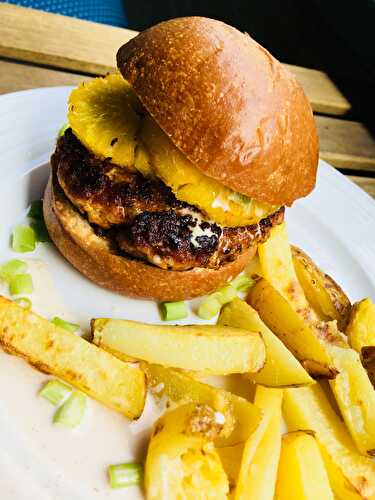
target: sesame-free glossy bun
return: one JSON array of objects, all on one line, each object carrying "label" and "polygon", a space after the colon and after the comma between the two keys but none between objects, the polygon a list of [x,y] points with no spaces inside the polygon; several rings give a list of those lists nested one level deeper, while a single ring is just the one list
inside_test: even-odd
[{"label": "sesame-free glossy bun", "polygon": [[43,205],[45,222],[51,238],[64,257],[77,269],[88,278],[98,285],[127,296],[166,301],[184,300],[209,293],[216,290],[241,272],[256,252],[256,246],[252,247],[238,257],[235,261],[225,265],[218,269],[195,268],[188,271],[178,271],[164,270],[140,260],[119,255],[114,252],[107,240],[96,235],[90,224],[83,218],[66,197],[54,178],[52,173],[45,191]]},{"label": "sesame-free glossy bun", "polygon": [[219,21],[200,17],[186,17],[163,22],[141,33],[120,48],[117,55],[118,67],[125,79],[129,81],[144,106],[174,143],[202,172],[236,191],[262,201],[277,205],[290,205],[296,199],[307,195],[315,186],[319,144],[311,107],[301,87],[293,75],[251,37]]}]

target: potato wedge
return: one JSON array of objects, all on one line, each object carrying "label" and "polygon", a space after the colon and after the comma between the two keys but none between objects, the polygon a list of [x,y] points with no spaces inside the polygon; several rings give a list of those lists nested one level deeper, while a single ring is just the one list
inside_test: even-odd
[{"label": "potato wedge", "polygon": [[357,450],[344,424],[331,406],[323,390],[318,383],[310,386],[295,388],[289,388],[284,390],[283,408],[284,414],[289,430],[294,431],[303,429],[313,431],[320,448],[327,470],[332,490],[337,498],[344,500],[375,499],[375,464],[371,459],[360,454]]},{"label": "potato wedge", "polygon": [[224,422],[222,430],[219,436],[215,441],[216,446],[221,447],[233,446],[246,440],[253,431],[257,428],[262,416],[261,412],[255,405],[244,399],[224,390],[205,384],[194,379],[185,373],[157,365],[143,363],[142,366],[146,374],[149,385],[155,394],[155,392],[161,397],[165,396],[177,404],[193,403],[207,405],[214,409],[218,414],[219,417],[224,417]]},{"label": "potato wedge", "polygon": [[[228,478],[230,492],[234,493],[238,480],[241,463],[244,447],[244,443],[240,443],[234,446],[218,447],[217,451],[220,457],[223,467]],[[233,499],[234,495],[233,494],[228,497]]]},{"label": "potato wedge", "polygon": [[282,224],[274,227],[271,232],[271,235],[265,243],[259,245],[258,250],[261,269],[261,273],[264,279],[273,286],[281,296],[289,302],[298,310],[303,310],[310,311],[311,315],[316,316],[313,311],[304,294],[304,292],[298,280],[294,266],[286,228],[286,222]]},{"label": "potato wedge", "polygon": [[367,298],[354,304],[351,313],[349,322],[346,331],[349,343],[356,351],[362,355],[362,350],[367,347],[375,347],[375,307],[369,298]]},{"label": "potato wedge", "polygon": [[188,404],[167,412],[157,421],[149,444],[145,468],[145,487],[148,500],[173,499],[200,500],[226,500],[229,489],[228,480],[212,440],[218,432],[218,425],[215,420],[214,412],[210,407]]},{"label": "potato wedge", "polygon": [[28,362],[43,372],[50,373],[66,381],[100,402],[132,419],[138,418],[143,410],[146,392],[145,375],[141,369],[127,364],[121,361],[75,334],[57,327],[47,320],[0,296],[0,345],[5,351],[22,357]]},{"label": "potato wedge", "polygon": [[182,369],[218,374],[257,372],[263,367],[265,360],[265,350],[264,343],[259,333],[226,327],[220,327],[212,325],[173,326],[154,325],[125,320],[95,319],[92,323],[95,344],[122,352],[129,356],[149,362]]},{"label": "potato wedge", "polygon": [[257,331],[261,333],[266,349],[266,361],[264,367],[257,373],[249,374],[245,376],[256,383],[272,387],[295,386],[313,383],[313,379],[309,375],[300,363],[287,348],[283,343],[263,322],[256,311],[249,304],[238,298],[236,298],[222,308],[218,321],[218,324],[237,328],[246,329],[250,331]]},{"label": "potato wedge", "polygon": [[315,438],[311,435],[305,432],[298,431],[289,433],[283,436],[276,488],[275,500],[335,500],[329,483],[328,477],[320,451]]},{"label": "potato wedge", "polygon": [[352,436],[359,450],[364,454],[375,456],[375,392],[367,373],[362,364],[358,353],[352,349],[330,346],[331,355],[335,365],[340,372],[334,379],[329,381],[329,383],[348,429]]},{"label": "potato wedge", "polygon": [[[278,337],[282,339],[287,346],[308,370],[310,374],[331,377],[330,384],[341,412],[350,432],[360,451],[372,455],[375,444],[375,393],[368,376],[360,361],[358,354],[347,345],[343,338],[339,336],[334,323],[320,323],[323,328],[320,332],[315,321],[305,320],[266,281],[262,280],[252,288],[249,296],[251,303],[265,322]],[[322,367],[328,366],[329,370],[323,371]],[[323,365],[325,358],[328,365]]]},{"label": "potato wedge", "polygon": [[367,347],[362,348],[362,363],[367,372],[369,378],[375,389],[375,346],[369,346]]},{"label": "potato wedge", "polygon": [[375,388],[375,307],[369,298],[367,298],[353,305],[351,316],[347,329],[348,340],[351,345],[361,356],[362,363],[366,370],[370,380]]},{"label": "potato wedge", "polygon": [[291,246],[292,250],[293,262],[297,276],[308,302],[312,305],[319,318],[325,321],[337,320],[338,327],[340,331],[345,331],[346,327],[348,323],[351,309],[351,304],[347,296],[340,286],[328,275],[323,272],[313,261],[309,256],[297,247]]},{"label": "potato wedge", "polygon": [[282,423],[281,410],[283,391],[280,389],[274,389],[257,386],[255,398],[255,405],[263,411],[263,417],[262,421],[258,427],[245,443],[238,480],[234,496],[235,500],[273,500],[274,496],[277,473],[281,444],[281,427]]},{"label": "potato wedge", "polygon": [[252,307],[259,313],[260,317],[264,322],[279,338],[302,364],[305,369],[312,375],[316,377],[325,377],[330,378],[334,377],[337,373],[325,343],[324,338],[324,333],[329,338],[336,337],[331,333],[329,323],[324,331],[319,336],[316,331],[293,307],[288,300],[283,297],[270,283],[263,279],[255,284],[250,291],[248,299]]}]

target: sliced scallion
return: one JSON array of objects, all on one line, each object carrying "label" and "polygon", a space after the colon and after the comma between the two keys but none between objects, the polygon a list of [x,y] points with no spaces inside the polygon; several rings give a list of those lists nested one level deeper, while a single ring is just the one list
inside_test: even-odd
[{"label": "sliced scallion", "polygon": [[211,319],[219,313],[222,305],[218,294],[214,293],[206,297],[200,304],[197,313],[198,317],[205,320]]},{"label": "sliced scallion", "polygon": [[35,200],[31,203],[30,208],[27,215],[30,218],[37,220],[43,220],[43,200],[39,199],[40,200]]},{"label": "sliced scallion", "polygon": [[178,302],[166,302],[162,303],[160,307],[161,309],[162,319],[166,321],[182,319],[188,317],[188,311],[186,303],[183,301]]},{"label": "sliced scallion", "polygon": [[4,280],[9,283],[9,282],[15,275],[27,272],[27,265],[24,261],[16,259],[12,259],[5,263],[0,266],[0,278]]},{"label": "sliced scallion", "polygon": [[60,404],[70,395],[72,391],[71,387],[57,379],[54,379],[47,382],[39,392],[39,396],[43,397],[45,399],[55,406]]},{"label": "sliced scallion", "polygon": [[34,230],[28,226],[23,226],[19,225],[13,229],[12,238],[12,249],[16,252],[22,253],[34,251],[36,246],[36,239]]},{"label": "sliced scallion", "polygon": [[111,488],[120,488],[127,487],[135,485],[139,485],[142,481],[143,477],[143,468],[141,464],[133,463],[125,463],[127,464],[113,465],[109,465],[108,470],[109,480]]},{"label": "sliced scallion", "polygon": [[51,321],[55,326],[62,328],[72,333],[76,332],[80,327],[80,326],[81,325],[68,322],[58,317],[54,317]]},{"label": "sliced scallion", "polygon": [[51,241],[49,235],[48,231],[45,224],[43,220],[37,220],[33,222],[32,221],[31,226],[34,231],[37,243],[38,242],[42,242],[42,243]]},{"label": "sliced scallion", "polygon": [[230,284],[228,284],[223,287],[216,292],[217,297],[222,306],[223,305],[226,304],[231,301],[236,297],[237,293],[235,288]]},{"label": "sliced scallion", "polygon": [[86,408],[87,399],[85,395],[80,392],[74,391],[64,403],[59,407],[55,413],[53,420],[54,423],[58,423],[65,426],[70,428],[74,428],[78,426],[81,422],[83,418]]},{"label": "sliced scallion", "polygon": [[27,310],[31,309],[32,307],[32,303],[30,299],[26,297],[22,297],[15,299],[14,302],[21,307]]},{"label": "sliced scallion", "polygon": [[243,274],[236,277],[231,283],[231,284],[237,291],[242,292],[246,292],[255,284],[254,280]]},{"label": "sliced scallion", "polygon": [[20,273],[12,277],[9,283],[9,291],[11,295],[29,294],[33,292],[33,285],[32,278],[30,274],[26,274]]}]

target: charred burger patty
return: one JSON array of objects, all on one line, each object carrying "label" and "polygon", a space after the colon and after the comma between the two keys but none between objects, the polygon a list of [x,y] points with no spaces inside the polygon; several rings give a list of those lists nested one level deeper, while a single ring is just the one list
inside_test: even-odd
[{"label": "charred burger patty", "polygon": [[215,269],[234,260],[242,253],[252,246],[260,243],[268,237],[270,229],[284,220],[284,207],[255,224],[237,227],[224,227],[206,218],[198,208],[177,199],[169,187],[157,178],[148,178],[112,163],[110,158],[103,160],[97,158],[82,145],[71,129],[67,129],[63,137],[58,140],[56,151],[52,157],[52,167],[60,186],[69,200],[97,229],[98,233],[116,242],[119,252],[144,260],[163,269],[184,271],[197,267]]}]

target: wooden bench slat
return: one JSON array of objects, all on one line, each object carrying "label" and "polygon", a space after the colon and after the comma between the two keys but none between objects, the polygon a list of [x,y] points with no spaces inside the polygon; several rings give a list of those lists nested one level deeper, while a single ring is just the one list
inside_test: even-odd
[{"label": "wooden bench slat", "polygon": [[135,31],[87,21],[5,3],[0,3],[0,55],[6,57],[83,72],[101,74],[114,69],[116,50],[123,44],[136,35]]},{"label": "wooden bench slat", "polygon": [[[131,38],[136,35],[135,31],[108,26],[4,3],[0,3],[0,56],[82,72],[97,74],[103,74],[115,67],[115,56],[117,49]],[[314,110],[318,112],[340,115],[350,110],[350,104],[326,74],[322,72],[294,66],[287,66],[294,72],[304,88]]]},{"label": "wooden bench slat", "polygon": [[9,61],[4,61],[0,60],[0,94],[11,92],[24,90],[41,87],[76,85],[88,79],[89,77],[82,75],[32,66]]},{"label": "wooden bench slat", "polygon": [[375,199],[375,178],[362,177],[356,176],[349,176],[351,180],[352,180],[364,190],[371,196]]},{"label": "wooden bench slat", "polygon": [[290,71],[294,73],[312,103],[313,110],[317,113],[322,113],[334,115],[343,115],[349,112],[351,108],[351,106],[349,102],[330,78],[327,74],[321,71],[285,64],[285,65]]},{"label": "wooden bench slat", "polygon": [[320,157],[336,167],[371,171],[375,172],[375,139],[363,123],[322,116],[315,116],[317,126],[320,139]]}]

